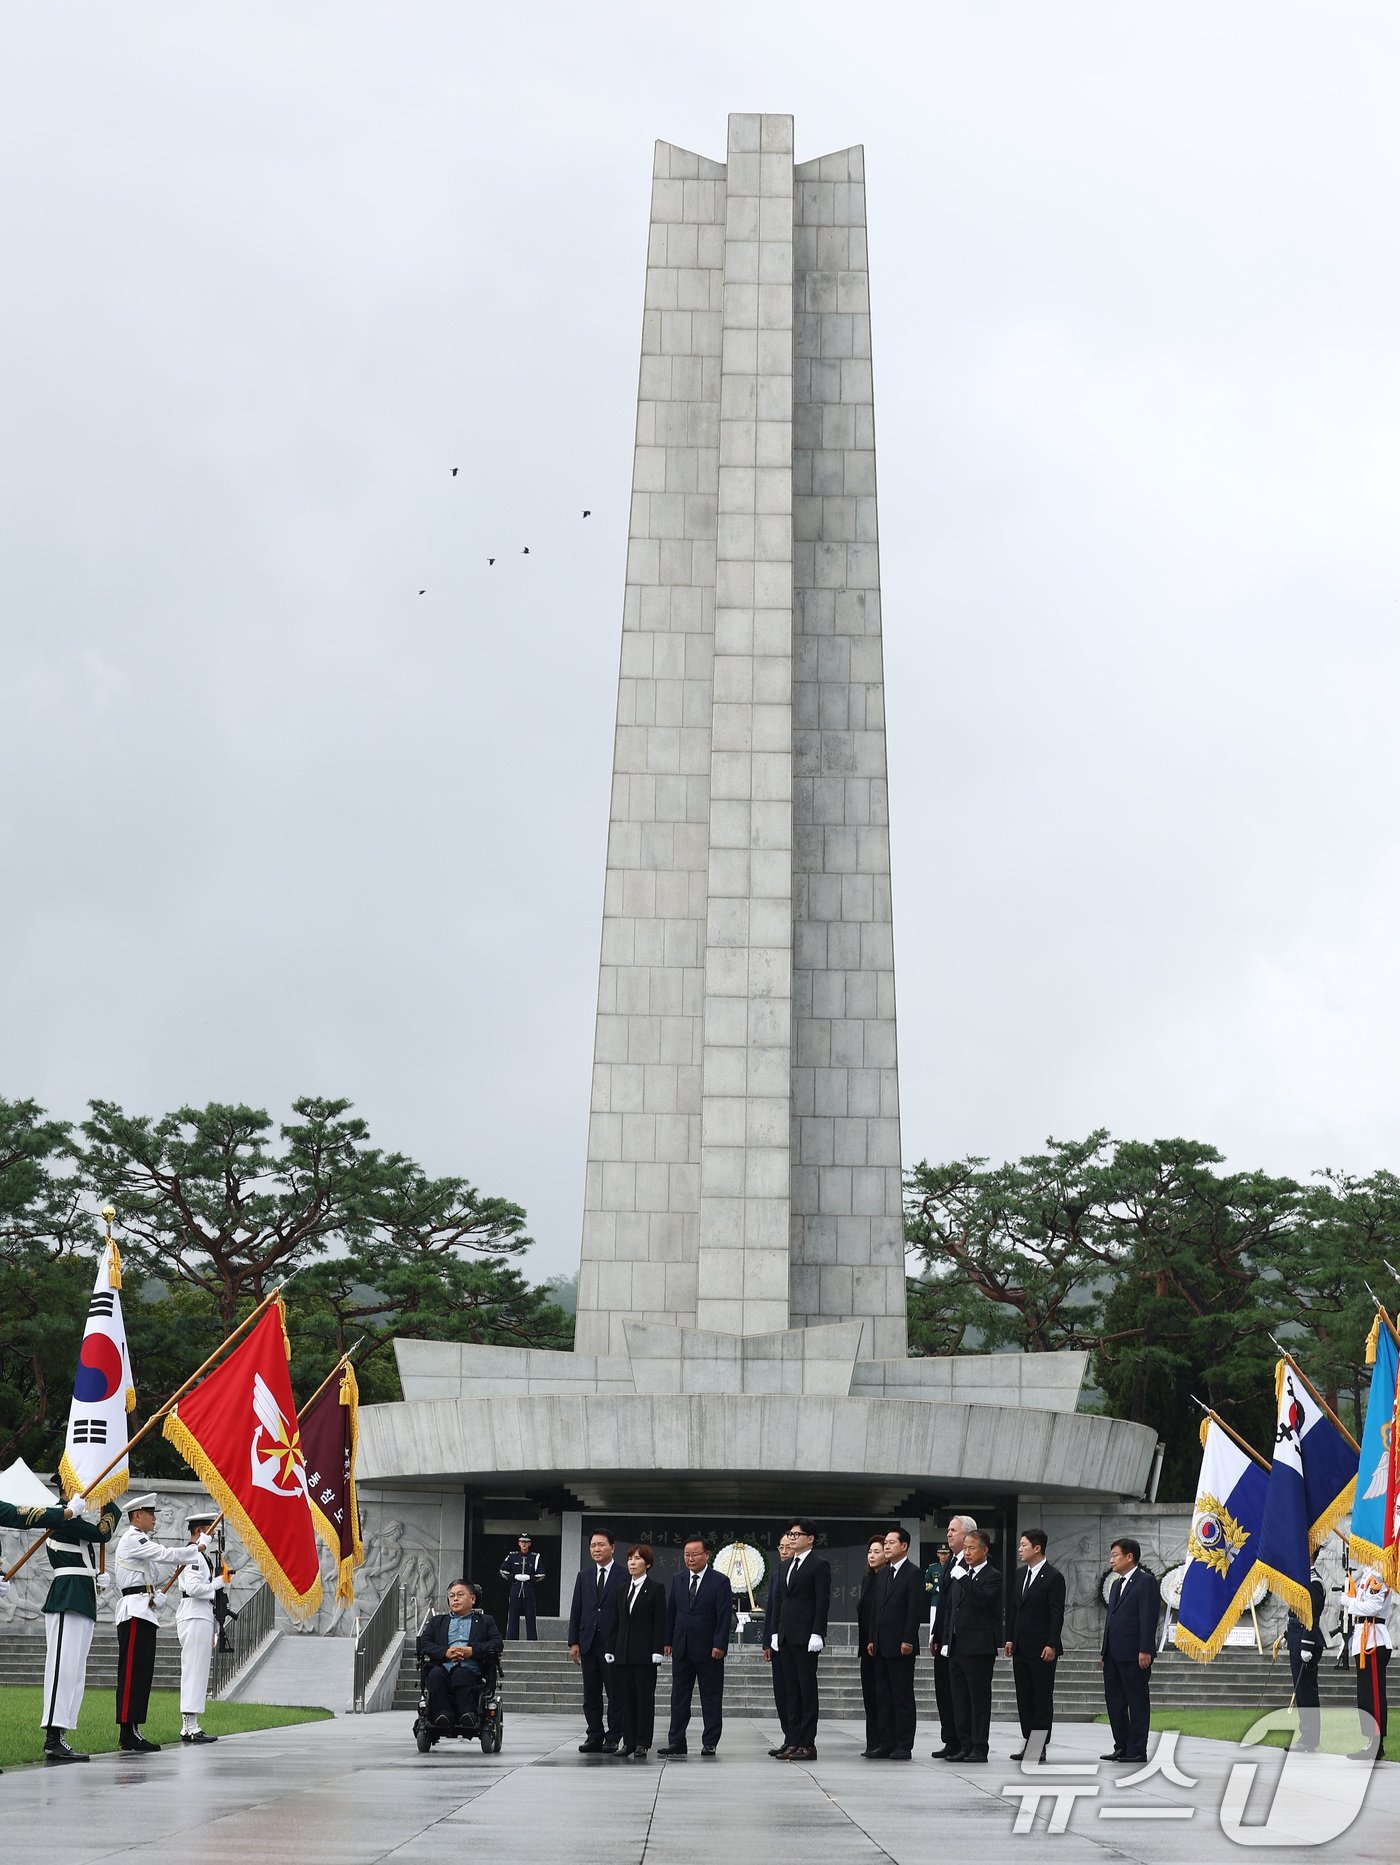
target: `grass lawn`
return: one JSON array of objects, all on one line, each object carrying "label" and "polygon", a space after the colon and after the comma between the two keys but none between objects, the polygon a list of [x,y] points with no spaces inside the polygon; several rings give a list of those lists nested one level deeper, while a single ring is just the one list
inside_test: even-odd
[{"label": "grass lawn", "polygon": [[[1186,1735],[1237,1743],[1253,1725],[1268,1712],[1268,1706],[1221,1707],[1151,1710],[1151,1728],[1154,1733],[1175,1730]],[[1322,1712],[1321,1747],[1328,1752],[1345,1754],[1360,1748],[1361,1740],[1356,1712],[1352,1709],[1330,1706]],[[1261,1745],[1288,1748],[1291,1738],[1289,1729],[1275,1729],[1264,1735]],[[1095,1718],[1097,1723],[1107,1723],[1108,1717],[1102,1714]]]},{"label": "grass lawn", "polygon": [[[42,1760],[43,1732],[39,1725],[42,1691],[39,1687],[0,1687],[0,1767],[7,1768]],[[317,1708],[209,1701],[202,1725],[214,1736],[327,1719],[332,1712]],[[113,1720],[113,1702],[110,1690],[87,1692],[77,1733],[69,1735],[70,1744],[81,1751],[93,1753],[116,1750],[120,1735]],[[178,1746],[181,1723],[177,1691],[152,1691],[149,1716],[143,1728],[149,1739]]]}]

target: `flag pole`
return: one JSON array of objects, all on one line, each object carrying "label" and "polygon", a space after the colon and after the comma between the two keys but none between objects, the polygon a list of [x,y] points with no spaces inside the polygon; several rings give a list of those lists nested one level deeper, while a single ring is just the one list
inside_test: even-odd
[{"label": "flag pole", "polygon": [[362,1334],[355,1344],[348,1350],[342,1353],[328,1374],[308,1400],[298,1407],[298,1415],[310,1409],[320,1397],[344,1367],[352,1362],[353,1356],[366,1337]]},{"label": "flag pole", "polygon": [[1268,1472],[1271,1467],[1270,1463],[1260,1454],[1207,1403],[1192,1394],[1193,1400],[1234,1442],[1243,1451],[1262,1469]]},{"label": "flag pole", "polygon": [[[293,1270],[233,1331],[177,1391],[149,1416],[146,1422],[128,1441],[121,1451],[86,1486],[92,1489],[129,1456],[131,1451],[198,1381],[207,1370],[226,1353],[280,1295],[297,1271]],[[50,1538],[55,1531],[48,1529],[2,1577],[9,1582]]]},{"label": "flag pole", "polygon": [[1307,1390],[1344,1438],[1359,1455],[1359,1444],[1288,1351],[1271,1334],[1270,1338],[1284,1359],[1302,1382]]}]

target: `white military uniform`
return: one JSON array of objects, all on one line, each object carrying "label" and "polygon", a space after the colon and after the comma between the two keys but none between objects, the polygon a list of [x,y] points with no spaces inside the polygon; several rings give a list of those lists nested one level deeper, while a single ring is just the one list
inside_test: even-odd
[{"label": "white military uniform", "polygon": [[1347,1590],[1346,1609],[1352,1623],[1349,1653],[1356,1666],[1357,1704],[1364,1739],[1369,1746],[1378,1736],[1383,1748],[1388,1723],[1387,1677],[1392,1641],[1385,1619],[1393,1599],[1392,1590],[1374,1569],[1366,1567],[1353,1571]]},{"label": "white military uniform", "polygon": [[184,1567],[179,1576],[180,1603],[175,1617],[181,1650],[181,1678],[180,1705],[182,1716],[197,1718],[205,1710],[215,1632],[214,1601],[226,1584],[204,1553],[199,1553],[198,1560]]},{"label": "white military uniform", "polygon": [[[113,1556],[114,1580],[117,1587],[116,1620],[118,1638],[117,1721],[124,1731],[139,1731],[147,1715],[154,1670],[156,1632],[159,1622],[161,1569],[180,1568],[203,1557],[194,1543],[177,1548],[165,1547],[146,1531],[129,1526],[118,1542]],[[154,1497],[130,1503],[131,1512],[154,1505]],[[134,1736],[132,1746],[141,1746]]]}]

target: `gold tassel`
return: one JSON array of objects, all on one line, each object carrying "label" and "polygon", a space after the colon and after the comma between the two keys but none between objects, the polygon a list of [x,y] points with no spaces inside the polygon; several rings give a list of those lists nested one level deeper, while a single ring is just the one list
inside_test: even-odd
[{"label": "gold tassel", "polygon": [[1206,1414],[1201,1421],[1199,1431],[1199,1438],[1203,1450],[1206,1449],[1211,1421],[1210,1415]]},{"label": "gold tassel", "polygon": [[1381,1311],[1377,1308],[1365,1345],[1364,1363],[1369,1366],[1374,1365],[1377,1357],[1379,1337],[1382,1321]]},{"label": "gold tassel", "polygon": [[108,1252],[108,1275],[110,1288],[116,1291],[122,1290],[122,1266],[120,1253],[115,1241],[109,1234],[107,1238]]},{"label": "gold tassel", "polygon": [[1281,1358],[1276,1365],[1275,1383],[1276,1401],[1276,1408],[1281,1405],[1286,1364]]}]

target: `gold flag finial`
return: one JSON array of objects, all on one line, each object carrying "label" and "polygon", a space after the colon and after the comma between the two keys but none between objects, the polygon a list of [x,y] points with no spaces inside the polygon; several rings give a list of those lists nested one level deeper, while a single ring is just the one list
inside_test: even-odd
[{"label": "gold flag finial", "polygon": [[[109,1284],[112,1289],[120,1290],[122,1286],[121,1261],[120,1254],[111,1230],[117,1215],[116,1208],[110,1204],[102,1206],[101,1214],[106,1226],[105,1242],[107,1247]],[[135,1403],[133,1394],[131,1394],[131,1406]]]}]

